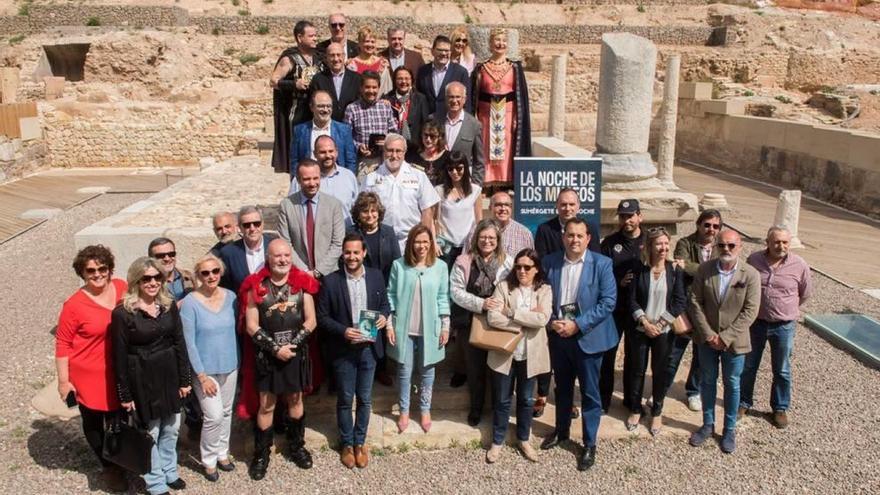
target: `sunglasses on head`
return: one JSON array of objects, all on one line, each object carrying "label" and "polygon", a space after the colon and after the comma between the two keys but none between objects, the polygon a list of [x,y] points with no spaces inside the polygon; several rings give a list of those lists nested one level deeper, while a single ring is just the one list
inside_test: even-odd
[{"label": "sunglasses on head", "polygon": [[107,266],[101,266],[96,268],[94,267],[85,268],[84,272],[88,275],[93,275],[99,273],[103,275],[109,273],[109,267]]},{"label": "sunglasses on head", "polygon": [[709,228],[716,230],[720,229],[720,224],[713,223],[709,222],[703,222],[702,227],[706,229],[711,229]]},{"label": "sunglasses on head", "polygon": [[154,281],[158,282],[162,282],[163,281],[163,277],[160,273],[156,275],[143,275],[140,279],[140,283],[149,283]]},{"label": "sunglasses on head", "polygon": [[726,243],[720,242],[716,244],[719,249],[724,249],[725,247],[729,250],[733,250],[737,247],[737,243]]},{"label": "sunglasses on head", "polygon": [[159,253],[154,253],[153,257],[156,259],[172,258],[176,258],[176,251],[171,251],[167,252]]},{"label": "sunglasses on head", "polygon": [[241,224],[243,229],[247,229],[251,227],[255,227],[257,228],[261,227],[262,223],[262,221],[253,221],[251,222],[244,222]]},{"label": "sunglasses on head", "polygon": [[218,267],[216,267],[210,270],[200,270],[199,273],[202,277],[206,277],[210,275],[216,275],[220,274],[221,269]]}]

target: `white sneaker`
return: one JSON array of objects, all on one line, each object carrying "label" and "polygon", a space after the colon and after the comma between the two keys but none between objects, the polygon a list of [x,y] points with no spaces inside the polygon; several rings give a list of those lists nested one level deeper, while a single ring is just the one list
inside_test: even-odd
[{"label": "white sneaker", "polygon": [[528,460],[532,462],[538,462],[538,454],[528,441],[520,441],[518,444],[519,449],[522,453],[524,457]]},{"label": "white sneaker", "polygon": [[486,462],[491,464],[496,462],[499,458],[501,454],[502,449],[501,445],[492,444],[492,445],[486,454]]},{"label": "white sneaker", "polygon": [[691,396],[687,398],[688,408],[692,411],[702,411],[702,404],[701,399],[699,395],[694,395],[696,396]]}]

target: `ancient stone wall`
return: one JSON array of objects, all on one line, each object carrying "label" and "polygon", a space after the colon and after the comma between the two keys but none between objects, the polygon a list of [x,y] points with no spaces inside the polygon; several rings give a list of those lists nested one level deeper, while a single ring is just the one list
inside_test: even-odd
[{"label": "ancient stone wall", "polygon": [[[767,181],[786,188],[803,190],[807,194],[880,219],[880,137],[873,134],[831,127],[742,115],[744,105],[725,100],[692,99],[696,92],[683,90],[680,101],[677,140],[676,145],[679,159],[685,159],[730,171],[742,175]],[[703,87],[701,98],[711,93],[711,88]]]}]

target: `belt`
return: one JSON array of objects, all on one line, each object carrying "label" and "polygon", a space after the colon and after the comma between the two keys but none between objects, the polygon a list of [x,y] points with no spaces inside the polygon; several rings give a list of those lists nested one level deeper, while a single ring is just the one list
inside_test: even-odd
[{"label": "belt", "polygon": [[479,101],[486,102],[491,102],[506,101],[510,102],[514,101],[516,95],[513,91],[504,95],[498,95],[483,93],[479,94]]}]

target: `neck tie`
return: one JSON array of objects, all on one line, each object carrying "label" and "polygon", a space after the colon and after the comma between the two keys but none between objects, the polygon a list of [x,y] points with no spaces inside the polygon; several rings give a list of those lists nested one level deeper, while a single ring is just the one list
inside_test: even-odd
[{"label": "neck tie", "polygon": [[315,266],[314,243],[314,235],[315,225],[312,205],[313,201],[309,198],[306,203],[307,204],[306,227],[309,268],[314,271]]}]

